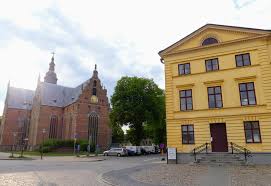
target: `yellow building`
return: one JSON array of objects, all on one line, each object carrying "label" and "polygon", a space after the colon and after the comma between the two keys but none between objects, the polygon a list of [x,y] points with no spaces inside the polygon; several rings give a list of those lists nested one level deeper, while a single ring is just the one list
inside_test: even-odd
[{"label": "yellow building", "polygon": [[158,53],[165,67],[166,97],[167,131],[167,139],[168,147],[176,147],[179,153],[187,153],[199,146],[205,143],[209,143],[211,151],[216,152],[223,152],[228,151],[230,142],[246,148],[255,153],[260,152],[271,152],[271,30],[265,30],[219,25],[207,24],[184,38]]}]

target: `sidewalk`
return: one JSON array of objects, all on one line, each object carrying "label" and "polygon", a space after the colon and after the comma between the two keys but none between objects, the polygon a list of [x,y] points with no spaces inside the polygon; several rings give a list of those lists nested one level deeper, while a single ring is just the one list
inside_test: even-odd
[{"label": "sidewalk", "polygon": [[[72,156],[48,156],[44,155],[43,158],[43,160],[48,161],[86,161],[90,162],[101,161],[106,160],[103,157],[99,156],[94,156],[92,155],[88,157],[84,155],[85,156],[81,155],[80,157]],[[17,158],[10,158],[11,153],[0,152],[0,160],[41,160],[41,157],[39,156],[35,156],[25,155],[25,158],[18,158],[18,154],[14,154],[14,156]]]},{"label": "sidewalk", "polygon": [[0,159],[9,159],[9,156],[12,154],[8,153],[0,152]]}]

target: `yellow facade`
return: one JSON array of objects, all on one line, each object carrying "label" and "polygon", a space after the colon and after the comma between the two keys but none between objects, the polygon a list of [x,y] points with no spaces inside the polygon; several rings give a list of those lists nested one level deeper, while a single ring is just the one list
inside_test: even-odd
[{"label": "yellow facade", "polygon": [[[168,147],[176,147],[179,152],[190,152],[193,148],[212,141],[210,129],[210,124],[220,123],[224,123],[226,127],[227,142],[233,142],[246,148],[254,152],[271,152],[271,48],[271,31],[218,25],[207,24],[181,40],[167,48],[159,53],[165,66],[166,98],[167,130],[167,142]],[[256,98],[256,105],[241,106],[239,84],[249,82],[254,82]],[[245,121],[259,121],[261,143],[247,143],[245,135],[244,124]],[[221,108],[209,108],[207,87],[221,86],[223,107]],[[192,89],[193,110],[181,111],[180,106],[180,91]],[[194,126],[194,144],[182,144],[182,131],[181,126],[190,124]],[[250,54],[250,65],[237,68],[235,55],[246,54]],[[219,66],[219,70],[206,72],[206,67],[205,60],[218,58]],[[190,63],[190,74],[183,75],[179,75],[178,64]],[[202,42],[206,39],[211,37],[217,39],[218,43],[202,46]]]}]

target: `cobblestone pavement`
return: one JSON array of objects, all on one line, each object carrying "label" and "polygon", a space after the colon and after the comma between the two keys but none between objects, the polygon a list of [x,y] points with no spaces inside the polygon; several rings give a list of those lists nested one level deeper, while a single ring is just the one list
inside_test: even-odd
[{"label": "cobblestone pavement", "polygon": [[184,164],[180,164],[176,165],[172,164],[169,165],[165,164],[158,164],[160,165],[153,166],[146,168],[141,168],[139,172],[135,170],[129,175],[134,179],[142,182],[151,184],[156,185],[168,185],[172,186],[189,185],[224,186],[222,185],[243,186],[271,186],[271,165],[245,166],[238,166],[230,165],[232,166],[225,165],[221,166],[215,165],[210,166],[208,165]]}]

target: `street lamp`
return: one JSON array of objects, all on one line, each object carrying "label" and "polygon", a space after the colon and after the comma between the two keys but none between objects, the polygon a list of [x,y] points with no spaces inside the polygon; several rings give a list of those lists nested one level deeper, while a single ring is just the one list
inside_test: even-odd
[{"label": "street lamp", "polygon": [[46,129],[42,129],[42,142],[41,155],[41,161],[43,158],[43,148],[44,140],[44,136],[46,132]]},{"label": "street lamp", "polygon": [[75,155],[76,151],[76,146],[77,134],[75,132],[74,137],[74,150],[73,154]]},{"label": "street lamp", "polygon": [[16,138],[17,135],[16,132],[13,132],[13,140],[12,153],[11,157],[13,158],[14,156],[14,150]]}]

